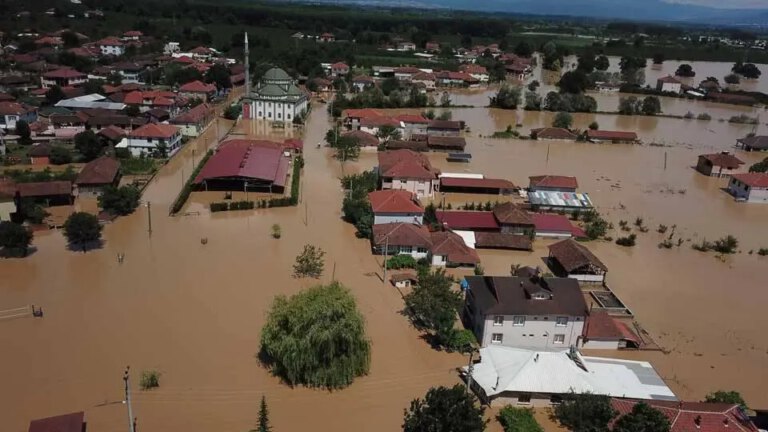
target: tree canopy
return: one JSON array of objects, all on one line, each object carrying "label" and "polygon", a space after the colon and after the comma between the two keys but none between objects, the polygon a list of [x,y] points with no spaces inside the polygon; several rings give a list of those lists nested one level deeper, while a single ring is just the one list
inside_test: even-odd
[{"label": "tree canopy", "polygon": [[733,67],[731,71],[742,76],[746,78],[752,79],[756,79],[760,77],[761,72],[754,63],[748,63],[736,62]]},{"label": "tree canopy", "polygon": [[595,69],[599,71],[606,71],[610,66],[610,61],[607,56],[603,55],[599,55],[595,60]]},{"label": "tree canopy", "polygon": [[482,418],[485,410],[483,406],[478,404],[473,394],[467,393],[463,385],[456,385],[451,388],[441,387],[431,388],[423,399],[416,399],[412,401],[409,409],[405,410],[403,426],[403,432],[480,432],[484,431],[488,422]]},{"label": "tree canopy", "polygon": [[85,161],[90,161],[98,157],[101,153],[103,147],[101,142],[98,137],[93,131],[89,129],[75,135],[74,141],[76,150],[82,155]]},{"label": "tree canopy", "polygon": [[32,232],[22,225],[8,221],[0,222],[0,247],[2,250],[3,255],[12,256],[26,256],[33,237]]},{"label": "tree canopy", "polygon": [[54,85],[48,89],[48,90],[45,94],[45,100],[48,105],[54,105],[66,97],[62,89],[58,85]]},{"label": "tree canopy", "polygon": [[561,92],[577,94],[583,93],[587,89],[593,86],[593,84],[583,70],[577,70],[565,72],[558,83]]},{"label": "tree canopy", "polygon": [[102,193],[98,198],[99,206],[106,211],[114,215],[127,215],[133,212],[139,205],[140,194],[139,190],[134,186],[129,185],[121,187],[109,186],[104,188]]},{"label": "tree canopy", "polygon": [[555,117],[553,121],[553,127],[559,128],[570,129],[573,122],[573,119],[570,113],[564,112],[558,112]]},{"label": "tree canopy", "polygon": [[29,145],[32,143],[31,136],[31,130],[27,121],[19,119],[21,120],[17,120],[15,128],[15,132],[19,137],[19,143],[23,145]]},{"label": "tree canopy", "polygon": [[262,396],[258,416],[258,427],[256,432],[270,432],[272,429],[268,416],[268,410],[265,396]]},{"label": "tree canopy", "polygon": [[613,428],[613,432],[669,432],[671,424],[668,418],[660,411],[652,407],[645,403],[640,402],[635,404],[631,412],[619,418],[616,422]]},{"label": "tree canopy", "polygon": [[490,104],[491,106],[504,109],[516,109],[520,101],[521,92],[522,92],[521,88],[517,86],[512,86],[504,83],[500,88],[495,96],[491,97]]},{"label": "tree canopy", "polygon": [[568,428],[573,432],[607,432],[609,424],[616,414],[610,403],[610,398],[607,396],[588,393],[573,393],[564,397],[562,403],[555,408],[555,415],[562,425]]},{"label": "tree canopy", "polygon": [[726,403],[737,404],[746,410],[747,406],[745,401],[739,392],[735,391],[729,391],[719,390],[709,394],[705,396],[705,402],[713,402]]},{"label": "tree canopy", "polygon": [[419,270],[418,283],[411,292],[405,295],[405,306],[404,313],[417,329],[431,332],[437,345],[461,349],[461,347],[450,347],[455,335],[454,323],[458,312],[463,305],[462,294],[452,288],[453,279],[447,275],[443,269],[437,269],[431,272],[428,268]]},{"label": "tree canopy", "polygon": [[357,377],[368,373],[370,362],[370,342],[365,333],[364,319],[358,310],[353,297],[347,289],[337,282],[327,285],[316,286],[289,297],[281,296],[276,297],[268,313],[267,320],[262,330],[260,357],[273,373],[289,384],[332,389],[347,387]]},{"label": "tree canopy", "polygon": [[75,212],[68,217],[64,224],[63,228],[64,234],[70,244],[74,246],[80,246],[85,253],[88,244],[99,241],[101,237],[102,228],[97,217],[91,214],[83,212]]},{"label": "tree canopy", "polygon": [[322,249],[313,245],[306,244],[301,252],[297,257],[293,267],[294,271],[294,277],[306,277],[319,278],[322,274],[324,267],[324,260],[323,260],[325,253]]},{"label": "tree canopy", "polygon": [[695,76],[695,72],[690,64],[680,64],[675,73],[676,76],[685,77],[693,77]]},{"label": "tree canopy", "polygon": [[532,409],[515,407],[508,405],[501,409],[498,414],[497,419],[504,429],[505,432],[544,432],[544,430],[535,418]]},{"label": "tree canopy", "polygon": [[224,64],[216,63],[207,70],[205,77],[206,82],[215,84],[218,90],[225,89],[233,87],[232,86],[230,78],[230,74],[229,70]]}]

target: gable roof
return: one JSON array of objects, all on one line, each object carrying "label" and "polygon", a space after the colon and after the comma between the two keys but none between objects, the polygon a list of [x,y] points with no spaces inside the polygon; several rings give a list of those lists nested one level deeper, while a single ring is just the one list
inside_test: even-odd
[{"label": "gable roof", "polygon": [[532,188],[538,187],[545,188],[553,188],[574,189],[578,189],[578,182],[576,178],[571,176],[548,175],[529,176],[529,187]]},{"label": "gable roof", "polygon": [[429,124],[430,120],[426,118],[419,114],[402,114],[394,117],[395,119],[404,123],[417,124]]},{"label": "gable roof", "polygon": [[33,420],[30,423],[28,432],[82,432],[84,423],[84,411]]},{"label": "gable roof", "polygon": [[423,214],[424,210],[420,204],[415,198],[411,192],[400,190],[380,190],[371,192],[367,195],[374,214],[393,213],[414,213]]},{"label": "gable roof", "polygon": [[116,142],[126,136],[125,131],[114,125],[110,125],[100,130],[97,134],[105,137],[111,140]]},{"label": "gable roof", "polygon": [[62,195],[71,195],[72,191],[72,183],[69,181],[52,181],[48,182],[17,183],[16,187],[22,197],[38,197]]},{"label": "gable roof", "polygon": [[196,81],[189,82],[179,87],[179,92],[200,93],[210,93],[216,91],[216,86],[212,84],[207,84],[202,82],[198,80],[194,80]]},{"label": "gable roof", "polygon": [[370,146],[375,147],[379,145],[379,139],[374,135],[364,131],[360,130],[357,130],[349,132],[343,133],[342,136],[356,138],[360,146]]},{"label": "gable roof", "polygon": [[431,120],[428,125],[428,129],[439,129],[458,130],[462,130],[461,122],[457,121],[443,120]]},{"label": "gable roof", "polygon": [[431,233],[431,239],[432,245],[431,252],[433,255],[446,256],[448,263],[459,264],[476,264],[481,261],[475,249],[470,248],[459,235],[451,231],[440,231]]},{"label": "gable roof", "polygon": [[393,150],[395,151],[378,152],[379,171],[380,175],[384,177],[410,178],[421,179],[432,179],[436,178],[438,171],[432,167],[428,159],[425,155],[409,150]]},{"label": "gable roof", "polygon": [[[536,276],[528,278],[513,276],[467,276],[468,289],[473,293],[476,305],[482,315],[496,314],[503,315],[551,316],[556,315],[574,317],[587,317],[588,309],[578,281],[571,278],[544,278]],[[548,299],[538,299],[532,298],[534,294],[545,294]]]},{"label": "gable roof", "polygon": [[718,153],[710,154],[705,154],[698,156],[710,161],[713,166],[722,167],[728,169],[735,169],[739,167],[745,163],[730,152],[722,152]]},{"label": "gable roof", "polygon": [[288,170],[288,159],[283,156],[284,146],[280,143],[262,140],[240,139],[231,139],[222,143],[212,157],[208,160],[194,180],[198,184],[206,180],[221,178],[250,178],[268,181],[278,186],[284,186]]},{"label": "gable roof", "polygon": [[577,140],[578,135],[565,128],[549,127],[531,129],[531,134],[536,136],[537,139],[560,139]]},{"label": "gable roof", "polygon": [[36,144],[31,147],[28,151],[28,156],[33,157],[44,157],[50,155],[51,147],[50,143],[39,143],[41,144]]},{"label": "gable roof", "polygon": [[150,123],[142,126],[129,133],[129,136],[133,138],[170,138],[179,132],[179,128],[175,126],[164,124],[158,124]]},{"label": "gable roof", "polygon": [[437,210],[436,215],[437,219],[440,224],[451,229],[460,230],[491,229],[499,229],[498,224],[492,212],[478,211],[447,211]]},{"label": "gable roof", "polygon": [[762,135],[755,136],[751,136],[743,138],[737,140],[737,142],[745,146],[757,149],[768,149],[768,136]]},{"label": "gable roof", "polygon": [[586,247],[571,239],[567,239],[548,246],[551,256],[556,259],[566,272],[570,272],[586,265],[593,265],[607,272],[607,267],[590,251]]},{"label": "gable roof", "polygon": [[665,83],[678,84],[682,84],[679,80],[674,77],[670,75],[667,75],[667,76],[659,78],[657,82]]},{"label": "gable roof", "polygon": [[32,110],[19,103],[15,102],[0,102],[0,115],[23,115]]},{"label": "gable roof", "polygon": [[119,173],[120,164],[116,159],[106,156],[102,156],[87,163],[83,168],[76,179],[75,184],[80,185],[100,185],[113,183]]},{"label": "gable roof", "polygon": [[179,115],[170,120],[171,123],[176,124],[198,123],[211,113],[210,107],[206,104],[202,103]]},{"label": "gable roof", "polygon": [[588,129],[587,132],[587,137],[591,139],[611,140],[624,141],[636,141],[638,138],[635,132],[614,131],[602,130],[596,130]]},{"label": "gable roof", "polygon": [[340,70],[344,69],[348,70],[349,68],[350,67],[346,64],[342,62],[336,62],[338,63],[334,63],[331,65],[331,69],[336,70],[336,69]]},{"label": "gable roof", "polygon": [[528,225],[533,226],[534,224],[530,214],[516,204],[511,202],[505,202],[494,207],[493,213],[497,220],[500,224],[523,225]]},{"label": "gable roof", "polygon": [[505,179],[480,178],[451,177],[445,176],[440,177],[441,186],[451,187],[487,189],[504,189],[509,190],[517,188],[513,183]]},{"label": "gable roof", "polygon": [[[723,403],[691,402],[679,402],[657,401],[652,400],[643,402],[658,410],[667,417],[670,422],[670,432],[757,432],[758,428],[750,421],[748,416],[744,413],[738,405]],[[611,405],[619,414],[611,421],[614,423],[623,416],[631,412],[634,406],[641,401],[612,398]]]},{"label": "gable roof", "polygon": [[531,251],[533,243],[530,237],[524,234],[519,234],[496,232],[477,232],[475,235],[475,248],[492,249],[524,250]]},{"label": "gable roof", "polygon": [[755,188],[768,188],[768,173],[756,173],[755,172],[751,173],[733,174],[731,177],[751,187]]},{"label": "gable roof", "polygon": [[430,233],[426,226],[406,223],[388,223],[386,224],[377,224],[373,226],[373,243],[378,246],[383,246],[388,243],[391,246],[407,246],[429,248],[432,246],[432,242]]},{"label": "gable roof", "polygon": [[586,320],[583,331],[583,335],[586,340],[605,341],[612,341],[629,340],[639,345],[638,337],[628,328],[626,324],[610,316],[607,311],[601,310],[592,310]]},{"label": "gable roof", "polygon": [[357,118],[361,119],[369,117],[380,117],[385,115],[380,111],[375,109],[367,108],[361,109],[350,109],[344,110],[342,116],[345,118]]}]

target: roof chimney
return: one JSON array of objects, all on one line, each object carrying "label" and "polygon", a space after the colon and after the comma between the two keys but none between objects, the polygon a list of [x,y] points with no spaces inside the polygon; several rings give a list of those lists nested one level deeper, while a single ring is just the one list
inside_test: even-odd
[{"label": "roof chimney", "polygon": [[729,418],[726,417],[723,421],[723,424],[725,428],[729,427]]},{"label": "roof chimney", "polygon": [[701,415],[697,415],[694,419],[694,422],[697,429],[700,429],[701,427],[701,419],[702,421]]}]

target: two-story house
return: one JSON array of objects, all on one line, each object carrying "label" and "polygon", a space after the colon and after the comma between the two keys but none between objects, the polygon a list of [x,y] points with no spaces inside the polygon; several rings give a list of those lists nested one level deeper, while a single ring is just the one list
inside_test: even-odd
[{"label": "two-story house", "polygon": [[125,148],[129,150],[133,156],[138,157],[143,154],[150,156],[156,155],[160,156],[163,152],[169,157],[173,156],[181,147],[182,143],[182,136],[181,129],[175,126],[166,124],[157,124],[149,123],[132,131],[115,146],[115,148]]},{"label": "two-story house", "polygon": [[418,198],[432,197],[439,184],[438,175],[440,171],[432,167],[426,155],[409,150],[397,150],[378,153],[378,171],[381,181],[381,189],[405,190],[414,193]]},{"label": "two-story house", "polygon": [[350,67],[346,64],[342,62],[338,62],[330,65],[330,77],[344,77],[348,75],[350,71]]},{"label": "two-story house", "polygon": [[737,200],[755,203],[768,203],[768,173],[743,173],[732,175],[728,185],[728,192],[732,194]]},{"label": "two-story house", "polygon": [[96,43],[100,50],[102,55],[107,56],[122,56],[125,52],[125,44],[117,38],[113,37],[109,37],[101,40]]},{"label": "two-story house", "polygon": [[463,318],[465,323],[475,334],[481,346],[497,345],[544,350],[560,350],[578,344],[588,313],[588,309],[578,282],[569,278],[543,278],[535,270],[519,276],[466,276],[467,285]]},{"label": "two-story house", "polygon": [[186,83],[179,87],[179,94],[190,99],[199,99],[207,103],[216,93],[216,86],[213,84],[204,83],[198,80]]},{"label": "two-story house", "polygon": [[0,102],[0,129],[10,130],[14,130],[18,121],[23,120],[27,122],[28,124],[34,122],[37,118],[37,109],[33,107],[28,106],[15,102]]},{"label": "two-story house", "polygon": [[369,193],[368,197],[374,216],[374,224],[380,224],[400,222],[415,224],[423,224],[424,209],[411,192],[400,190],[381,190]]},{"label": "two-story house", "polygon": [[71,68],[63,68],[44,73],[41,77],[41,86],[46,89],[54,86],[65,87],[73,86],[85,83],[88,79],[88,75]]}]

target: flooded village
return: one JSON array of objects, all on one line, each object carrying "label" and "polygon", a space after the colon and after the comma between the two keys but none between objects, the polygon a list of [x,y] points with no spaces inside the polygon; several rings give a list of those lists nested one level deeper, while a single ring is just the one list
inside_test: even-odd
[{"label": "flooded village", "polygon": [[[192,134],[173,118],[195,109],[180,100],[170,120],[144,122],[185,136],[150,174],[124,175],[120,186],[139,178],[140,203],[130,214],[102,219],[101,244],[82,252],[68,244],[61,222],[72,212],[103,213],[103,202],[75,180],[73,201],[36,226],[28,256],[0,259],[0,414],[6,431],[24,431],[33,419],[83,411],[90,431],[120,430],[127,426],[123,371],[158,371],[162,385],[144,392],[133,382],[132,407],[139,430],[250,430],[255,423],[260,400],[266,396],[274,430],[324,429],[385,431],[401,428],[403,410],[432,387],[464,384],[471,373],[469,387],[489,408],[489,419],[506,403],[536,408],[536,418],[547,431],[565,429],[549,417],[549,408],[570,391],[609,394],[617,410],[626,400],[699,401],[717,390],[738,391],[751,409],[768,408],[768,362],[766,264],[768,207],[761,193],[768,185],[747,171],[767,154],[744,149],[744,138],[765,135],[764,107],[726,104],[700,99],[659,96],[662,115],[617,115],[622,93],[587,92],[597,100],[597,113],[572,113],[572,124],[552,131],[557,112],[489,107],[501,85],[481,82],[424,92],[450,102],[422,108],[348,108],[331,116],[342,92],[309,88],[283,69],[273,67],[252,83],[248,63],[235,59],[228,65],[232,86],[210,91],[206,118]],[[370,343],[370,370],[346,388],[329,390],[287,385],[260,362],[261,333],[275,296],[289,296],[336,280],[349,289],[363,318]],[[404,314],[404,298],[419,282],[414,269],[387,269],[386,261],[405,254],[447,272],[465,303],[456,315],[456,326],[469,329],[476,339],[473,355],[435,348]],[[343,211],[356,186],[341,181],[373,170],[378,174],[376,191],[363,194],[372,216],[367,239]],[[294,261],[307,243],[325,250],[325,270],[318,279],[293,277]],[[540,95],[557,90],[557,80],[548,83],[540,59],[524,70],[520,85],[541,82]],[[693,87],[706,76],[727,76],[731,63],[690,61],[698,75],[685,84]],[[114,148],[137,149],[146,138],[129,120]],[[732,254],[695,250],[693,246],[731,236],[739,241]],[[674,74],[681,62],[671,60],[645,68],[648,83]],[[521,362],[542,387],[531,390],[518,375],[492,362]],[[588,213],[606,221],[604,232],[590,239]],[[351,137],[360,154],[355,157],[340,153],[338,139]],[[768,79],[743,80],[745,90],[767,91]],[[741,114],[759,119],[756,125],[727,121]],[[371,74],[363,86],[380,86],[385,79]],[[192,64],[212,67],[216,60],[196,57]],[[712,116],[709,121],[686,117],[688,112]],[[142,113],[157,109],[153,102],[142,102]],[[739,430],[758,431],[747,419]],[[615,242],[632,235],[632,247]],[[329,76],[344,68],[328,66]],[[413,75],[437,72],[402,70]],[[611,72],[621,59],[611,57]],[[494,420],[488,430],[503,430]]]}]

